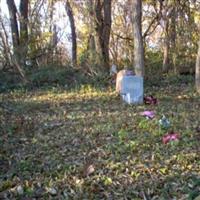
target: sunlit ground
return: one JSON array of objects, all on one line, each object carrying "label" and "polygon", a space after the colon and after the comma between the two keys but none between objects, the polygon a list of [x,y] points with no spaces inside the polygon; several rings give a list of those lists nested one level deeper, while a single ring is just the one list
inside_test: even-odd
[{"label": "sunlit ground", "polygon": [[[193,199],[200,194],[200,133],[197,129],[200,124],[200,99],[194,91],[191,83],[181,83],[176,85],[168,83],[160,86],[147,86],[145,94],[152,94],[157,97],[159,102],[157,106],[149,105],[131,106],[124,104],[112,89],[97,89],[87,85],[79,90],[69,91],[60,88],[56,88],[48,91],[38,90],[29,92],[21,90],[0,94],[1,105],[0,110],[1,129],[0,134],[0,198],[17,199],[25,198],[48,199],[176,199]],[[181,136],[179,141],[166,144],[162,144],[162,136],[166,134],[168,130],[162,130],[159,126],[158,121],[164,113],[171,122],[170,130],[178,132]],[[156,117],[150,121],[139,114],[143,110],[152,110],[156,111]]]}]

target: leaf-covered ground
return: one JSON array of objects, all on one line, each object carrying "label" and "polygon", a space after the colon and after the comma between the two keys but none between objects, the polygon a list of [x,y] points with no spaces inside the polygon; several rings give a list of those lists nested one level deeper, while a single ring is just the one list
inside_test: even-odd
[{"label": "leaf-covered ground", "polygon": [[[200,99],[194,91],[193,82],[189,79],[182,78],[178,81],[171,79],[164,79],[160,82],[147,84],[145,95],[152,94],[159,99],[158,105],[149,105],[131,106],[124,104],[112,89],[97,89],[87,86],[70,92],[60,88],[56,88],[49,90],[26,91],[20,90],[0,94],[0,199],[114,199],[160,199],[166,200],[177,199],[193,199],[200,194]],[[171,130],[178,132],[181,136],[179,142],[162,143],[162,136]],[[164,115],[172,122],[169,130],[163,130],[159,127],[158,120]],[[143,110],[152,110],[156,112],[156,117],[150,121],[139,114]]]}]

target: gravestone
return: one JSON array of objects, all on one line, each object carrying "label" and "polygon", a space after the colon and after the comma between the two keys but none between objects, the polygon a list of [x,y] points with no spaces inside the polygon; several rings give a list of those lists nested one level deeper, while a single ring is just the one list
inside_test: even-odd
[{"label": "gravestone", "polygon": [[116,80],[116,92],[121,93],[122,80],[124,76],[131,76],[132,75],[133,76],[134,75],[132,71],[130,70],[121,70],[117,73]]},{"label": "gravestone", "polygon": [[143,78],[139,76],[127,75],[129,76],[123,76],[121,83],[121,89],[120,93],[122,97],[122,99],[126,102],[130,104],[142,104],[143,102]]}]

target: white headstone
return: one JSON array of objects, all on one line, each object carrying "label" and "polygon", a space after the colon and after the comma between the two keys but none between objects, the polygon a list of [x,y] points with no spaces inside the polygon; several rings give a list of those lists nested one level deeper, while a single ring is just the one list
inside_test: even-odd
[{"label": "white headstone", "polygon": [[128,76],[124,76],[122,79],[121,85],[121,89],[120,94],[121,94],[124,101],[130,104],[139,104],[143,103],[143,95],[144,91],[143,86],[143,78],[139,76],[134,76],[130,75]]}]

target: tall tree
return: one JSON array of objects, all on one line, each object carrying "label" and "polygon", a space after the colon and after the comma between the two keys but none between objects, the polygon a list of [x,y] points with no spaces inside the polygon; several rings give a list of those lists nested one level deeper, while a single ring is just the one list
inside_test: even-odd
[{"label": "tall tree", "polygon": [[200,41],[199,39],[198,47],[198,51],[196,61],[196,68],[195,79],[196,89],[199,94],[200,94]]},{"label": "tall tree", "polygon": [[25,65],[26,57],[28,49],[28,8],[29,0],[21,0],[20,3],[20,50],[21,54],[20,55],[21,59],[21,63]]},{"label": "tall tree", "polygon": [[77,64],[77,42],[76,29],[75,25],[74,16],[71,5],[69,1],[70,0],[67,0],[65,6],[66,11],[69,18],[71,30],[72,44],[72,58],[73,66],[76,66]]},{"label": "tall tree", "polygon": [[170,25],[169,27],[171,47],[172,61],[175,75],[176,74],[178,73],[178,68],[176,64],[176,58],[177,56],[176,49],[177,51],[176,46],[176,39],[177,35],[176,30],[177,13],[177,9],[175,4],[173,4],[173,5],[170,21]]},{"label": "tall tree", "polygon": [[[163,2],[162,18],[163,22],[163,32],[164,36],[163,43],[163,60],[162,71],[164,72],[168,72],[169,68],[169,64],[170,58],[169,59],[170,49],[170,20],[172,16],[173,11],[175,11],[173,6],[171,2],[172,1],[166,0],[164,1]],[[174,21],[172,20],[171,20],[172,22]]]},{"label": "tall tree", "polygon": [[17,10],[14,0],[7,0],[8,9],[9,11],[10,21],[11,27],[12,39],[14,51],[18,51],[17,50],[19,46],[20,41],[19,38],[19,32],[17,18]]},{"label": "tall tree", "polygon": [[14,0],[7,0],[7,4],[9,12],[10,19],[11,31],[12,36],[13,48],[14,56],[11,55],[12,63],[15,67],[21,76],[24,82],[27,82],[25,75],[25,74],[19,63],[20,59],[19,52],[20,39],[19,35],[19,31],[17,17],[17,9]]},{"label": "tall tree", "polygon": [[6,66],[10,66],[12,62],[11,61],[10,51],[9,44],[8,33],[7,35],[6,29],[3,22],[2,17],[1,8],[0,10],[0,28],[1,26],[0,31],[1,29],[0,33],[0,37],[3,49],[2,47],[3,52],[2,50],[1,54],[3,55],[4,61]]},{"label": "tall tree", "polygon": [[162,17],[163,15],[163,30],[164,34],[163,47],[163,61],[162,70],[163,72],[167,72],[168,71],[169,61],[169,50],[170,46],[169,35],[169,20],[167,14],[167,9],[165,4],[165,8]]},{"label": "tall tree", "polygon": [[20,3],[20,39],[25,41],[26,43],[28,40],[28,6],[29,0],[21,0]]},{"label": "tall tree", "polygon": [[88,42],[88,46],[87,48],[89,53],[89,57],[90,61],[94,63],[95,62],[97,62],[97,57],[96,46],[96,42],[95,38],[96,40],[95,27],[95,18],[94,5],[94,1],[92,0],[87,0],[87,6],[89,14],[89,33]]},{"label": "tall tree", "polygon": [[101,52],[101,56],[103,60],[103,65],[107,72],[109,71],[109,65],[110,67],[109,60],[109,44],[110,40],[111,24],[111,6],[112,0],[96,0],[95,2],[95,6],[96,24],[96,30],[98,37],[98,41]]},{"label": "tall tree", "polygon": [[[200,95],[200,39],[199,37],[198,46],[198,50],[196,58],[195,74],[195,82],[196,90]],[[198,34],[200,30],[200,5],[196,3],[198,2],[194,1],[195,7],[195,13],[194,11],[195,16],[194,21],[196,23]]]},{"label": "tall tree", "polygon": [[133,28],[134,46],[134,63],[135,71],[136,75],[143,76],[144,76],[144,51],[142,35],[142,27],[141,23],[142,13],[142,0],[132,0],[132,7],[133,13],[132,18],[133,22]]}]

